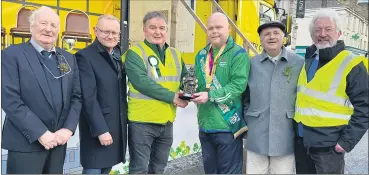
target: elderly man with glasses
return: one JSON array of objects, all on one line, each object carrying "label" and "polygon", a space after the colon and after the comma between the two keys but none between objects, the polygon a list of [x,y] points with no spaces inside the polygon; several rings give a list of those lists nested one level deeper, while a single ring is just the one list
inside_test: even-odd
[{"label": "elderly man with glasses", "polygon": [[127,113],[126,86],[126,76],[121,59],[122,51],[118,44],[120,35],[120,23],[118,19],[111,15],[103,15],[99,17],[97,24],[94,29],[96,38],[92,44],[76,53],[77,62],[79,67],[83,102],[83,106],[79,123],[80,135],[81,162],[84,174],[108,174],[113,166],[121,162],[125,162],[125,153],[127,141]]},{"label": "elderly man with glasses", "polygon": [[66,152],[66,144],[76,129],[81,109],[81,97],[79,76],[79,72],[75,58],[73,55],[55,46],[60,28],[60,20],[58,15],[49,7],[43,6],[33,12],[30,17],[30,28],[32,36],[29,42],[10,46],[2,52],[2,108],[6,114],[3,128],[2,143],[2,148],[8,150],[7,171],[8,174],[46,174],[50,173],[55,174],[62,174],[64,161]]}]

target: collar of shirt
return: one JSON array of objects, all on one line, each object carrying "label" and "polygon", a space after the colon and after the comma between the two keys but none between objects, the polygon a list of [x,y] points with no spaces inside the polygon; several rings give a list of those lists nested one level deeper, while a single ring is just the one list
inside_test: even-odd
[{"label": "collar of shirt", "polygon": [[[283,45],[282,48],[278,56],[276,57],[272,57],[267,54],[265,50],[263,50],[263,52],[261,54],[260,61],[262,62],[267,59],[269,59],[273,62],[276,62],[278,60],[283,58],[284,59],[288,62],[287,53],[287,51],[285,47]],[[276,61],[272,61],[274,60],[272,59],[276,59]]]},{"label": "collar of shirt", "polygon": [[269,59],[270,60],[274,63],[275,63],[281,58],[281,54],[282,50],[277,56],[273,57],[268,54],[267,55]]},{"label": "collar of shirt", "polygon": [[[42,51],[45,50],[47,49],[45,49],[38,44],[37,43],[32,37],[30,41],[30,42],[37,51],[37,52],[41,54]],[[54,47],[50,50],[55,53],[56,51],[55,47]],[[51,56],[50,54],[49,59]]]}]

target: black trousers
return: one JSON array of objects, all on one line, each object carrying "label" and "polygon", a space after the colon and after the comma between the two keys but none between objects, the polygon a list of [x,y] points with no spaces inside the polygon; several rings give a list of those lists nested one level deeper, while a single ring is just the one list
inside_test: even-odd
[{"label": "black trousers", "polygon": [[326,147],[322,147],[316,148],[317,147],[312,147],[308,149],[303,145],[303,140],[300,136],[295,139],[295,154],[296,170],[296,174],[344,174],[344,168],[345,164],[344,159],[344,153],[339,153],[335,151],[335,146]]},{"label": "black trousers", "polygon": [[242,142],[242,137],[240,136],[235,139],[234,138],[232,133],[206,133],[199,131],[199,138],[201,143],[202,153],[204,168],[206,174],[242,174],[243,153]]},{"label": "black trousers", "polygon": [[41,151],[35,152],[26,152],[8,151],[7,170],[6,174],[63,174],[63,168],[66,151],[66,143],[65,145],[56,147],[50,150]]}]

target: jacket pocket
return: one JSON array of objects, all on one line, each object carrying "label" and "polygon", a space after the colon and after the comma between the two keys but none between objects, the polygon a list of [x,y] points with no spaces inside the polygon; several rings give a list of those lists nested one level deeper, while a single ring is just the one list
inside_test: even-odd
[{"label": "jacket pocket", "polygon": [[255,112],[248,111],[248,113],[247,111],[245,115],[247,116],[254,117],[259,117],[260,112],[258,111],[253,111]]},{"label": "jacket pocket", "polygon": [[286,111],[286,117],[292,119],[294,118],[295,112],[296,111],[292,110],[290,111]]},{"label": "jacket pocket", "polygon": [[101,110],[103,115],[106,115],[111,113],[110,106],[108,107],[102,108]]}]

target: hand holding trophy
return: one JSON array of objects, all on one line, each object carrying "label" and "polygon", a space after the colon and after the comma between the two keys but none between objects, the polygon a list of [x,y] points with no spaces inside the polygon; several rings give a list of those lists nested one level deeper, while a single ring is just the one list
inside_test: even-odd
[{"label": "hand holding trophy", "polygon": [[196,98],[192,95],[196,92],[197,84],[197,80],[195,74],[195,70],[193,66],[191,66],[188,71],[189,72],[187,76],[185,78],[184,76],[183,82],[184,86],[183,93],[182,92],[179,96],[179,98],[183,100],[186,100],[191,101],[189,100]]}]

